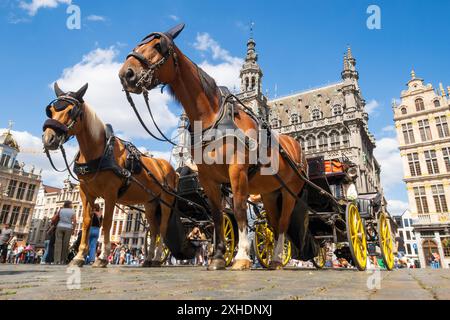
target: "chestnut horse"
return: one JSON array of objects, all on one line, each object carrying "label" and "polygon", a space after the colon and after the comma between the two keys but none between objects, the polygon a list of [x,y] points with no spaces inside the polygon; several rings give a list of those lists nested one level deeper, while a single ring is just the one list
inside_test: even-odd
[{"label": "chestnut horse", "polygon": [[[287,135],[279,135],[277,140],[281,149],[269,150],[269,155],[272,161],[279,161],[278,171],[270,175],[262,175],[261,167],[257,167],[257,172],[249,173],[251,166],[248,149],[245,154],[245,161],[239,161],[237,152],[224,164],[208,164],[195,160],[198,167],[200,181],[212,206],[212,214],[215,226],[216,244],[209,270],[224,269],[224,238],[222,229],[223,219],[221,195],[221,185],[230,183],[233,195],[234,213],[237,220],[239,240],[238,249],[232,270],[246,270],[252,266],[249,256],[250,246],[247,236],[247,201],[249,194],[260,194],[268,216],[269,223],[274,228],[276,242],[273,260],[271,264],[272,269],[282,268],[283,245],[290,226],[291,216],[305,185],[304,177],[307,171],[307,165],[300,143]],[[167,85],[175,99],[181,103],[191,124],[200,121],[203,129],[216,125],[221,112],[221,92],[214,80],[183,54],[173,41],[185,27],[183,23],[164,33],[159,32],[153,33],[144,38],[127,58],[119,73],[120,79],[126,93],[141,94],[153,89],[160,84]],[[240,107],[234,110],[234,122],[243,132],[258,131],[258,121],[246,112],[246,108]],[[297,212],[304,229],[303,235],[308,227],[308,216],[306,207],[302,205]],[[227,144],[223,144],[216,151],[221,154],[226,155]],[[282,156],[280,150],[284,150],[292,162]],[[294,243],[299,249],[302,244]],[[303,238],[297,242],[305,242]]]},{"label": "chestnut horse", "polygon": [[[87,84],[76,92],[63,92],[55,82],[54,88],[57,97],[47,108],[47,115],[49,119],[44,123],[43,143],[48,155],[48,150],[55,150],[62,146],[70,137],[75,136],[79,145],[79,153],[75,165],[95,163],[93,170],[80,173],[75,170],[80,182],[80,192],[83,208],[82,241],[77,255],[71,263],[81,267],[84,263],[84,258],[88,251],[89,230],[92,217],[90,213],[96,199],[102,197],[105,201],[103,228],[104,239],[101,254],[94,263],[93,267],[106,267],[111,249],[110,233],[115,204],[130,205],[143,204],[145,209],[145,216],[150,226],[152,235],[149,253],[144,262],[144,266],[158,265],[159,257],[162,251],[162,247],[155,248],[156,236],[160,233],[162,240],[165,237],[172,206],[174,202],[174,196],[162,189],[163,184],[172,190],[176,188],[178,179],[173,167],[165,160],[146,157],[140,154],[141,173],[133,173],[124,188],[127,174],[120,176],[116,173],[126,168],[127,156],[130,150],[125,147],[131,145],[113,136],[113,139],[107,139],[107,128],[91,108],[84,102],[83,97],[87,89]],[[100,171],[101,166],[106,169]]]}]

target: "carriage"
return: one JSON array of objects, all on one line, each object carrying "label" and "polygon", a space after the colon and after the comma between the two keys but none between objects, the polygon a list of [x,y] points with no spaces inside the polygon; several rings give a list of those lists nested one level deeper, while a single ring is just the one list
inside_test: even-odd
[{"label": "carriage", "polygon": [[[345,157],[339,159],[325,160],[322,156],[308,159],[309,172],[308,176],[309,180],[307,203],[309,214],[309,229],[319,246],[319,255],[311,261],[317,269],[323,268],[327,259],[327,254],[330,247],[337,248],[334,252],[337,258],[344,258],[354,266],[361,271],[366,269],[368,255],[375,256],[380,255],[386,269],[391,270],[394,266],[393,243],[389,216],[385,209],[382,195],[378,193],[359,194],[355,199],[350,200],[347,196],[357,172],[354,164]],[[259,214],[254,228],[255,234],[254,248],[257,258],[264,267],[269,266],[274,244],[274,235],[266,220],[264,210]],[[285,241],[283,256],[283,265],[287,264],[292,256],[296,256],[295,247],[291,245],[290,240]]]}]

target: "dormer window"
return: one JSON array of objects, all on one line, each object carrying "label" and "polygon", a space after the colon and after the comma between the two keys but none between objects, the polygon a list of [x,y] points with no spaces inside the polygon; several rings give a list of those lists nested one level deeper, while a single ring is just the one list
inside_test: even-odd
[{"label": "dormer window", "polygon": [[312,119],[313,120],[317,120],[321,119],[321,113],[319,109],[314,109],[316,110],[313,110],[311,115]]},{"label": "dormer window", "polygon": [[333,116],[338,116],[343,114],[343,110],[341,106],[339,105],[335,105],[333,108]]},{"label": "dormer window", "polygon": [[422,98],[419,98],[415,100],[416,111],[421,111],[425,110],[424,102]]},{"label": "dormer window", "polygon": [[406,115],[407,113],[407,109],[408,108],[405,107],[401,108],[401,113],[402,115]]},{"label": "dormer window", "polygon": [[271,122],[271,126],[274,128],[278,128],[280,126],[280,122],[277,118],[273,118]]},{"label": "dormer window", "polygon": [[294,125],[298,124],[299,122],[299,116],[295,113],[293,114],[291,114],[291,124]]},{"label": "dormer window", "polygon": [[435,101],[434,99],[434,106],[437,108],[441,106],[440,101],[436,99]]}]

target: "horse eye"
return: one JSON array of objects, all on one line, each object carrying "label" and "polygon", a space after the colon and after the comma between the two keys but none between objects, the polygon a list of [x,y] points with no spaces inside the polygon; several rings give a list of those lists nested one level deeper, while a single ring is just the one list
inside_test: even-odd
[{"label": "horse eye", "polygon": [[161,47],[160,43],[158,43],[153,47],[160,53],[161,53]]}]

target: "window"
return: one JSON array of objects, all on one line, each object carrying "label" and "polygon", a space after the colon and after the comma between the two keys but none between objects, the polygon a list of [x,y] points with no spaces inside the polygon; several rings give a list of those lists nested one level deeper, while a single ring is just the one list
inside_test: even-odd
[{"label": "window", "polygon": [[321,113],[319,109],[316,109],[312,111],[312,120],[317,120],[321,119]]},{"label": "window", "polygon": [[432,188],[433,199],[435,204],[436,212],[443,213],[444,213],[448,212],[448,208],[447,204],[443,185],[433,185]]},{"label": "window", "polygon": [[316,140],[314,136],[309,136],[307,139],[307,148],[308,152],[315,152],[316,150]]},{"label": "window", "polygon": [[32,185],[30,184],[28,188],[27,194],[26,196],[26,200],[28,201],[32,201],[33,199],[36,187],[36,185]]},{"label": "window", "polygon": [[342,142],[344,147],[349,147],[350,145],[350,140],[349,133],[347,131],[343,131],[342,134],[342,140],[343,140]]},{"label": "window", "polygon": [[418,214],[429,213],[429,209],[426,197],[425,187],[421,186],[423,187],[414,187],[414,192],[417,209]]},{"label": "window", "polygon": [[403,222],[404,220],[404,225],[405,227],[409,227],[409,223],[408,219],[404,219]]},{"label": "window", "polygon": [[117,227],[117,221],[114,221],[113,224],[112,230],[112,234],[115,235],[117,234],[117,229],[116,231]]},{"label": "window", "polygon": [[339,105],[337,105],[333,107],[333,116],[338,116],[343,114],[343,110],[341,106]]},{"label": "window", "polygon": [[14,196],[16,189],[17,185],[17,181],[16,180],[12,180],[9,182],[8,189],[8,197],[12,198]]},{"label": "window", "polygon": [[450,257],[450,237],[445,237],[447,238],[441,238],[442,247],[444,252],[445,257]]},{"label": "window", "polygon": [[322,151],[326,150],[328,147],[328,138],[326,134],[323,133],[319,135],[319,150]]},{"label": "window", "polygon": [[299,123],[299,118],[297,114],[295,113],[293,113],[290,118],[291,118],[291,124],[295,125]]},{"label": "window", "polygon": [[130,213],[128,213],[127,217],[126,228],[126,232],[130,232],[132,227],[133,217],[134,216]]},{"label": "window", "polygon": [[440,138],[442,138],[449,137],[450,135],[449,129],[446,116],[441,116],[435,118],[437,130]]},{"label": "window", "polygon": [[7,218],[11,207],[10,205],[3,205],[0,216],[0,223],[5,224],[7,222]]},{"label": "window", "polygon": [[26,183],[24,182],[20,182],[18,189],[16,198],[19,200],[23,200],[25,193],[26,187]]},{"label": "window", "polygon": [[404,115],[408,114],[407,113],[407,110],[404,106],[401,110],[401,114]]},{"label": "window", "polygon": [[413,130],[412,123],[408,123],[406,124],[402,124],[402,128],[405,144],[408,144],[415,143],[414,133]]},{"label": "window", "polygon": [[123,226],[123,221],[121,221],[123,220],[119,221],[119,228],[117,234],[120,235],[122,234]]},{"label": "window", "polygon": [[426,120],[420,120],[418,121],[419,129],[422,141],[424,142],[430,140],[431,140],[431,132],[428,119],[424,119]]},{"label": "window", "polygon": [[330,144],[332,149],[336,149],[339,148],[340,144],[340,140],[339,133],[334,131],[330,133]]},{"label": "window", "polygon": [[434,100],[434,102],[433,102],[435,107],[437,107],[437,108],[441,106],[440,103],[440,101],[438,100]]},{"label": "window", "polygon": [[421,98],[419,98],[415,100],[416,111],[421,111],[425,110],[424,103],[423,99]]},{"label": "window", "polygon": [[30,208],[24,208],[22,212],[21,218],[19,224],[20,226],[24,226],[26,225],[29,218]]},{"label": "window", "polygon": [[3,154],[0,160],[0,166],[8,167],[10,160],[10,155],[4,154]]},{"label": "window", "polygon": [[421,170],[418,153],[413,153],[407,155],[410,172],[411,176],[420,176],[421,174]]},{"label": "window", "polygon": [[439,169],[435,150],[429,150],[424,152],[425,156],[426,164],[427,164],[428,174],[439,174]]},{"label": "window", "polygon": [[280,122],[277,118],[273,118],[271,122],[271,126],[274,128],[276,128],[280,127]]},{"label": "window", "polygon": [[411,240],[411,232],[410,231],[406,231],[406,240]]},{"label": "window", "polygon": [[406,244],[406,249],[405,247],[406,251],[406,254],[412,254],[411,246],[408,242],[408,244]]},{"label": "window", "polygon": [[15,206],[12,211],[11,216],[9,222],[13,227],[17,222],[20,210],[20,208],[19,206]]},{"label": "window", "polygon": [[141,217],[141,213],[139,211],[136,215],[136,219],[134,229],[135,232],[138,232],[140,228]]},{"label": "window", "polygon": [[442,150],[445,166],[446,164],[446,168],[447,172],[450,172],[450,149],[448,146],[447,148],[443,148]]}]

